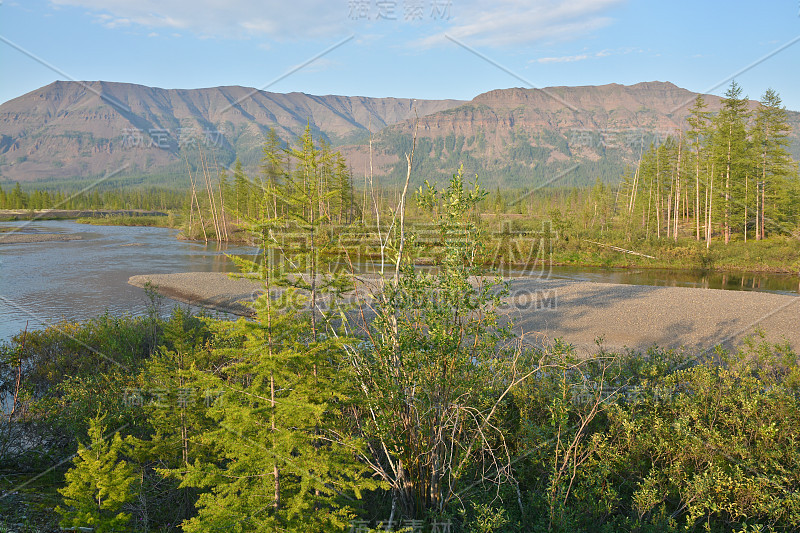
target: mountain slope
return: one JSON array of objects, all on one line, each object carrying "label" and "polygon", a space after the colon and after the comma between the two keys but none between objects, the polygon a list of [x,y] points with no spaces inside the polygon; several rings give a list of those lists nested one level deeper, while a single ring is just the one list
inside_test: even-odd
[{"label": "mountain slope", "polygon": [[[122,83],[98,82],[57,82],[0,105],[0,181],[89,178],[118,173],[117,183],[135,183],[137,176],[186,184],[186,163],[196,167],[200,149],[211,163],[228,166],[239,156],[248,172],[257,173],[265,133],[272,127],[283,140],[293,140],[309,124],[316,138],[323,138],[344,152],[359,181],[369,167],[370,150],[366,142],[370,131],[375,132],[371,164],[377,178],[391,183],[405,177],[405,153],[410,151],[412,136],[418,116],[415,174],[419,179],[444,180],[463,163],[467,174],[478,174],[487,186],[527,187],[587,184],[599,178],[608,182],[618,181],[625,167],[635,162],[644,148],[688,128],[685,119],[697,94],[666,82],[537,89],[511,88],[486,92],[467,102],[452,100],[422,100],[271,93],[237,86],[189,90],[169,90]],[[800,113],[789,111],[794,157],[800,157]],[[706,95],[710,112],[720,109],[720,97]]]},{"label": "mountain slope", "polygon": [[168,90],[131,84],[100,82],[56,82],[3,104],[0,108],[0,179],[21,181],[63,177],[89,177],[118,171],[122,174],[149,174],[180,173],[183,168],[182,151],[199,147],[215,154],[223,165],[230,164],[237,154],[249,167],[257,167],[263,135],[272,127],[282,139],[293,139],[309,124],[317,135],[336,145],[363,137],[374,131],[414,116],[414,105],[421,116],[463,103],[455,100],[422,100],[271,93],[238,86],[190,90]]},{"label": "mountain slope", "polygon": [[[484,183],[518,187],[587,184],[599,179],[613,182],[619,179],[626,165],[635,163],[642,150],[688,128],[685,120],[697,94],[666,82],[646,82],[628,86],[613,84],[598,86],[495,90],[482,94],[465,104],[422,117],[417,126],[417,172],[429,179],[443,180],[463,164],[468,175],[478,174]],[[394,181],[405,177],[405,157],[414,128],[413,119],[385,128],[376,137],[375,148],[383,163],[379,172],[389,174]],[[793,128],[793,152],[800,156],[800,113],[788,112],[789,120]],[[353,160],[365,158],[363,146],[350,146],[343,148]],[[718,111],[722,102],[718,96],[705,95],[709,111]],[[750,107],[755,110],[757,102],[751,100]]]}]

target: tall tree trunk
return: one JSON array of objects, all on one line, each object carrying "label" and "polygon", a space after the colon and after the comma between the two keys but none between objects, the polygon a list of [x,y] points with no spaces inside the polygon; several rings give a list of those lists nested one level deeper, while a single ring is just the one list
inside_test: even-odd
[{"label": "tall tree trunk", "polygon": [[681,194],[681,170],[682,148],[682,131],[680,132],[678,144],[678,155],[676,173],[676,193],[675,208],[673,216],[674,216],[674,224],[673,237],[676,242],[678,239],[678,230],[680,206]]},{"label": "tall tree trunk", "polygon": [[648,197],[647,219],[646,222],[646,237],[649,241],[649,236],[651,216],[652,193],[653,191],[653,178],[651,177],[649,188]]},{"label": "tall tree trunk", "polygon": [[708,208],[707,213],[708,218],[707,227],[707,237],[706,244],[707,250],[710,246],[710,242],[712,233],[712,228],[713,200],[713,195],[714,173],[714,167],[713,162],[710,176]]},{"label": "tall tree trunk", "polygon": [[660,149],[656,148],[656,214],[657,238],[660,239],[661,235],[661,209],[660,186],[660,157],[659,150]]},{"label": "tall tree trunk", "polygon": [[748,177],[746,173],[745,182],[745,188],[744,211],[744,242],[747,243],[747,234],[748,212],[748,192],[749,194]]},{"label": "tall tree trunk", "polygon": [[761,195],[761,239],[765,239],[765,210],[766,206],[765,201],[765,195],[766,181],[762,182]]},{"label": "tall tree trunk", "polygon": [[728,147],[727,151],[726,164],[725,196],[724,217],[724,241],[727,246],[730,240],[730,225],[729,221],[730,211],[730,182],[731,160],[731,149],[732,123],[729,127]]}]

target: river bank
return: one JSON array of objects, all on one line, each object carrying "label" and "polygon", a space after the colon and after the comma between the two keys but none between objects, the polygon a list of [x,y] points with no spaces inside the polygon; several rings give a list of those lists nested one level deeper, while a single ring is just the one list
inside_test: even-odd
[{"label": "river bank", "polygon": [[[758,241],[733,240],[727,244],[716,240],[707,248],[706,243],[683,237],[677,241],[668,240],[642,240],[630,242],[595,236],[591,239],[576,238],[564,239],[531,231],[512,235],[487,231],[483,241],[486,264],[504,269],[517,269],[542,268],[542,262],[553,266],[634,269],[663,269],[728,273],[767,273],[800,275],[800,239],[789,236],[777,236]],[[355,261],[377,261],[381,259],[380,250],[372,233],[373,229],[361,226],[339,228],[334,255],[347,256]],[[434,264],[439,242],[421,239],[415,251],[414,262],[418,264]],[[252,235],[239,230],[229,229],[227,243],[252,245]],[[197,233],[187,234],[184,230],[178,238],[191,242],[217,242],[213,231],[207,233],[207,240]]]},{"label": "river bank", "polygon": [[36,234],[26,234],[7,232],[0,232],[0,244],[42,243],[47,242],[63,242],[77,240],[83,239],[80,235],[40,233]]},{"label": "river bank", "polygon": [[109,217],[167,217],[169,213],[158,211],[134,209],[110,210],[106,209],[100,210],[79,210],[45,209],[38,210],[26,209],[0,209],[0,221],[37,220],[68,220],[82,218]]},{"label": "river bank", "polygon": [[[786,341],[795,349],[800,348],[800,297],[780,294],[693,288],[628,285],[559,279],[511,278],[510,295],[502,301],[501,312],[506,318],[513,321],[515,330],[530,342],[545,344],[559,338],[575,346],[580,353],[595,353],[598,349],[597,340],[608,350],[646,350],[655,345],[665,348],[684,348],[702,352],[718,345],[728,348],[735,347],[748,335],[762,328],[770,342]],[[226,274],[206,272],[132,276],[129,284],[143,288],[147,281],[162,294],[179,301],[245,316],[251,312],[246,303],[253,300],[262,290],[261,284],[255,280],[231,279]],[[375,277],[359,278],[359,300],[364,300],[376,288]]]}]

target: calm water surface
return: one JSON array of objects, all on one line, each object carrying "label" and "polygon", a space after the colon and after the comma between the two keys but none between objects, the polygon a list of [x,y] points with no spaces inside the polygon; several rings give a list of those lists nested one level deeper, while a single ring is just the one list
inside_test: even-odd
[{"label": "calm water surface", "polygon": [[[21,233],[65,233],[81,235],[82,239],[74,241],[0,245],[0,340],[6,340],[24,328],[27,320],[30,328],[40,328],[60,319],[79,320],[89,318],[105,312],[141,314],[146,311],[147,300],[142,290],[127,284],[128,277],[139,274],[173,273],[194,271],[219,272],[235,272],[235,267],[225,254],[247,255],[254,251],[246,246],[193,243],[176,240],[177,230],[159,228],[82,225],[69,221],[20,222],[0,223],[0,227],[13,227]],[[752,290],[796,294],[800,291],[800,277],[787,275],[729,274],[641,269],[611,269],[568,267],[552,267],[551,277],[611,283],[668,286],[682,286],[737,290]],[[520,275],[511,269],[510,275]]]},{"label": "calm water surface", "polygon": [[69,221],[51,221],[33,222],[21,221],[0,224],[0,227],[14,227],[21,233],[66,233],[80,235],[82,240],[0,245],[0,340],[5,340],[25,327],[26,321],[31,329],[38,329],[60,319],[81,320],[101,314],[107,310],[113,314],[131,313],[144,314],[148,301],[143,290],[127,284],[129,277],[139,274],[172,273],[194,271],[226,272],[236,270],[224,253],[246,254],[252,250],[247,247],[185,242],[176,239],[177,230],[161,228],[84,225]]}]

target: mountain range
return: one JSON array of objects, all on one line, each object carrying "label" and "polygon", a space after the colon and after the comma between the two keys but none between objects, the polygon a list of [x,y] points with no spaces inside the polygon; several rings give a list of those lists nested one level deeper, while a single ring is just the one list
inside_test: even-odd
[{"label": "mountain range", "polygon": [[[415,170],[420,179],[441,180],[463,165],[468,174],[478,174],[486,184],[513,187],[587,184],[599,178],[607,182],[618,181],[625,166],[636,162],[642,149],[687,129],[685,118],[697,94],[667,82],[646,82],[628,86],[613,84],[599,86],[497,89],[468,101],[274,93],[236,86],[186,90],[157,88],[125,83],[57,81],[0,105],[0,183],[18,181],[72,182],[114,175],[116,183],[163,183],[176,185],[188,183],[187,165],[196,167],[201,152],[219,166],[228,167],[239,157],[248,173],[257,173],[264,136],[271,127],[283,141],[292,141],[309,125],[316,139],[323,139],[345,154],[357,181],[369,169],[370,151],[375,179],[393,183],[405,176],[405,152],[409,152],[416,131]],[[800,156],[800,113],[789,111],[793,155]],[[711,112],[720,108],[720,97],[706,95]]]}]

